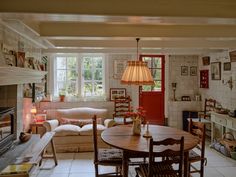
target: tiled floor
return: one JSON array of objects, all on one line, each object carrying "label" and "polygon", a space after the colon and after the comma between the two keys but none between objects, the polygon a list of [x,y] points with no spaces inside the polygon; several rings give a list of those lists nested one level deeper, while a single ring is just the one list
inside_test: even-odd
[{"label": "tiled floor", "polygon": [[[54,167],[54,163],[51,159],[44,161],[40,170],[35,171],[32,177],[94,177],[93,155],[92,151],[91,153],[59,153],[58,156],[59,162],[58,166]],[[207,166],[205,168],[205,177],[236,177],[236,161],[225,157],[214,150],[210,149],[207,145],[206,150],[206,156],[208,160]],[[129,173],[129,177],[135,177],[134,167],[130,167]],[[108,171],[113,169],[105,167],[107,168],[101,168],[100,170],[104,170]],[[194,174],[194,177],[200,175]]]}]

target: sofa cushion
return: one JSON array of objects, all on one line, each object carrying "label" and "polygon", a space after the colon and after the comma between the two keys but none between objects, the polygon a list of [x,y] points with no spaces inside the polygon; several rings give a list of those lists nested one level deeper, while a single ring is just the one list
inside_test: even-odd
[{"label": "sofa cushion", "polygon": [[63,109],[57,109],[57,112],[58,118],[67,117],[65,118],[82,119],[90,119],[95,115],[97,115],[97,117],[100,117],[104,119],[107,117],[107,109],[100,109],[85,107],[78,107],[80,108]]},{"label": "sofa cushion", "polygon": [[[70,124],[80,126],[78,127],[83,127],[83,126],[88,124],[92,124],[92,119],[75,119],[65,118],[61,118],[60,120],[60,124]],[[102,118],[97,118],[97,124],[102,124],[103,121]]]},{"label": "sofa cushion", "polygon": [[81,128],[79,126],[67,124],[68,125],[62,125],[58,126],[55,130],[54,128],[54,132],[56,132],[56,136],[67,136],[74,135],[78,135],[80,134],[80,130]]},{"label": "sofa cushion", "polygon": [[[93,135],[93,125],[91,124],[86,124],[88,125],[84,125],[80,130],[80,135]],[[102,131],[106,129],[106,127],[100,124],[97,124],[97,134],[100,135]]]}]

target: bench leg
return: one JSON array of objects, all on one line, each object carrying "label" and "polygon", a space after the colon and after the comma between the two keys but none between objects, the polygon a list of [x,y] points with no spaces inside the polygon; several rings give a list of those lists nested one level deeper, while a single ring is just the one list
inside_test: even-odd
[{"label": "bench leg", "polygon": [[53,155],[54,160],[56,167],[58,165],[57,156],[56,155],[55,146],[52,138],[50,144],[51,142],[51,144]]},{"label": "bench leg", "polygon": [[39,166],[41,166],[42,162],[46,149],[47,148],[45,148],[42,153],[41,156],[41,158],[39,162]]}]

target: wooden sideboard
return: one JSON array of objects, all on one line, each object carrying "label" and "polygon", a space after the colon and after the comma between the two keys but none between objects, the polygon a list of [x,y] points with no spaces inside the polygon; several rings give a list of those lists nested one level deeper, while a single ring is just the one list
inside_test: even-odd
[{"label": "wooden sideboard", "polygon": [[[236,118],[231,117],[225,114],[220,114],[215,112],[211,112],[211,130],[212,128],[211,135],[211,141],[212,143],[214,139],[219,138],[227,131],[236,131]],[[217,133],[218,128],[219,130]]]}]

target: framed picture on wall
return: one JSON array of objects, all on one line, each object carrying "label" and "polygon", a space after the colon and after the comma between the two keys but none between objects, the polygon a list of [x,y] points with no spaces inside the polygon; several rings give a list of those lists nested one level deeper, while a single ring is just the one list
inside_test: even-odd
[{"label": "framed picture on wall", "polygon": [[110,88],[110,101],[114,101],[115,97],[117,97],[124,96],[125,98],[126,94],[126,88]]},{"label": "framed picture on wall", "polygon": [[190,76],[196,76],[197,74],[197,66],[194,66],[190,67]]},{"label": "framed picture on wall", "polygon": [[114,60],[114,71],[113,69],[114,72],[113,77],[116,79],[120,79],[121,78],[126,66],[127,61],[125,60]]},{"label": "framed picture on wall", "polygon": [[229,53],[231,63],[232,62],[236,62],[236,51],[232,51],[230,52]]},{"label": "framed picture on wall", "polygon": [[227,62],[223,63],[224,72],[225,71],[230,71],[231,69],[231,62]]},{"label": "framed picture on wall", "polygon": [[183,76],[187,76],[188,74],[188,66],[181,66],[181,75]]},{"label": "framed picture on wall", "polygon": [[203,57],[202,58],[202,62],[204,66],[206,65],[210,65],[210,56],[205,56]]},{"label": "framed picture on wall", "polygon": [[25,52],[17,52],[17,60],[16,64],[17,62],[17,67],[24,67],[25,57]]},{"label": "framed picture on wall", "polygon": [[212,80],[221,80],[221,62],[215,62],[211,63],[211,76]]}]

